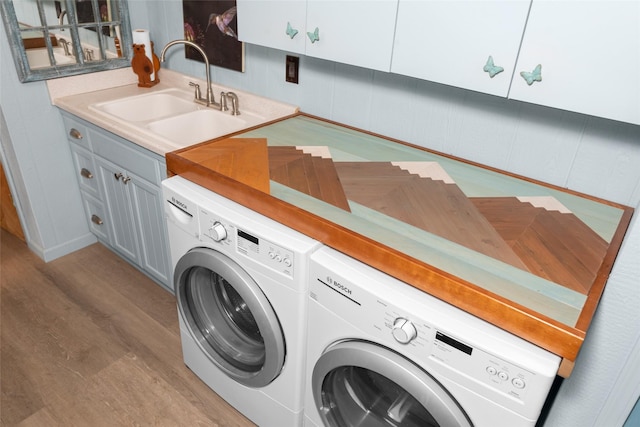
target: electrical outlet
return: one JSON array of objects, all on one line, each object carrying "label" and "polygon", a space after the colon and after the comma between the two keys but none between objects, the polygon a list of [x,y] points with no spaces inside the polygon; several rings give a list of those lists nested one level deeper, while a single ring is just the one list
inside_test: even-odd
[{"label": "electrical outlet", "polygon": [[285,79],[288,82],[298,84],[299,70],[299,57],[288,55],[286,56]]}]

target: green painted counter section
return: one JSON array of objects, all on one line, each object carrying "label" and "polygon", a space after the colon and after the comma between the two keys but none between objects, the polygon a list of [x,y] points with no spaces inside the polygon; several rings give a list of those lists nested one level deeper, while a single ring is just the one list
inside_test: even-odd
[{"label": "green painted counter section", "polygon": [[[351,201],[351,213],[275,182],[271,180],[271,195],[424,262],[569,326],[575,326],[588,296],[537,276]],[[618,207],[498,172],[348,128],[306,116],[298,116],[234,136],[238,138],[266,138],[268,146],[324,146],[329,148],[332,159],[337,162],[350,161],[366,162],[377,161],[426,161],[439,163],[462,191],[469,197],[553,196],[608,243],[617,231],[624,211]]]}]

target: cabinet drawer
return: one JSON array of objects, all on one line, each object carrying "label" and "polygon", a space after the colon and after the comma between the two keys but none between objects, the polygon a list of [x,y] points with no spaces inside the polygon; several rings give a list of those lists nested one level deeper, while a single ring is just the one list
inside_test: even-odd
[{"label": "cabinet drawer", "polygon": [[88,131],[88,127],[81,122],[63,114],[63,118],[65,129],[66,134],[69,141],[81,146],[85,147],[86,149],[91,150],[91,143],[89,137]]},{"label": "cabinet drawer", "polygon": [[93,155],[88,151],[75,145],[71,145],[71,149],[74,162],[75,170],[81,190],[91,194],[96,198],[100,198],[98,181],[96,172],[97,172],[93,159]]},{"label": "cabinet drawer", "polygon": [[159,170],[158,161],[132,148],[126,146],[115,139],[106,136],[90,130],[90,136],[92,143],[94,153],[106,159],[127,171],[133,172],[137,175],[150,182],[159,185],[161,179]]},{"label": "cabinet drawer", "polygon": [[89,194],[85,192],[82,192],[82,198],[90,229],[99,239],[111,245],[110,233],[108,223],[108,217],[103,203],[99,201]]}]

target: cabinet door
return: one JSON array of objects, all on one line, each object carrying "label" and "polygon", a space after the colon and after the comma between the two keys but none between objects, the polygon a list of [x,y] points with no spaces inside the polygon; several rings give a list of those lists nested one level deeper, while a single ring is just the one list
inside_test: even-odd
[{"label": "cabinet door", "polygon": [[282,0],[278,1],[264,0],[237,0],[237,14],[238,36],[240,41],[301,54],[304,54],[306,34],[305,30],[306,10],[306,0]]},{"label": "cabinet door", "polygon": [[[492,1],[476,0],[433,0],[427,1],[399,0],[391,72],[472,90],[506,97],[508,92],[531,0],[496,0]],[[495,66],[504,69],[492,77],[484,68],[491,56]]]},{"label": "cabinet door", "polygon": [[319,40],[312,43],[306,33],[306,55],[376,70],[390,71],[391,58],[398,0],[307,0],[307,19],[306,32],[314,33],[317,27]]},{"label": "cabinet door", "polygon": [[166,227],[163,208],[161,189],[136,176],[129,171],[126,176],[131,179],[126,184],[130,192],[136,225],[140,239],[140,267],[160,281],[171,288],[168,244]]},{"label": "cabinet door", "polygon": [[[640,124],[640,5],[640,0],[612,1],[534,1],[532,6],[509,97],[514,99],[627,122]],[[529,86],[519,74],[521,71],[530,72],[540,63],[542,80]]]},{"label": "cabinet door", "polygon": [[112,238],[111,242],[113,247],[124,256],[130,259],[133,263],[139,264],[139,249],[138,238],[134,216],[133,204],[130,196],[128,183],[125,185],[126,171],[114,164],[97,156],[95,159],[104,193],[106,207],[112,230]]}]

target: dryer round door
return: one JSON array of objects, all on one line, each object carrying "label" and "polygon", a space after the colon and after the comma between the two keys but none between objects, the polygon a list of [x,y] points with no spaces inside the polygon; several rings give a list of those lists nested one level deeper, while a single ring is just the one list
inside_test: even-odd
[{"label": "dryer round door", "polygon": [[260,287],[247,272],[230,258],[214,250],[205,248],[193,248],[178,261],[174,274],[174,279],[179,311],[190,333],[202,351],[221,369],[230,377],[242,384],[252,387],[264,387],[278,376],[283,366],[285,357],[285,346],[284,335],[276,314]]},{"label": "dryer round door", "polygon": [[413,427],[471,427],[472,424],[462,409],[449,393],[431,376],[412,362],[393,351],[370,342],[356,341],[344,341],[330,347],[317,361],[313,371],[312,386],[315,405],[325,425],[331,427],[388,427],[392,426]]}]

